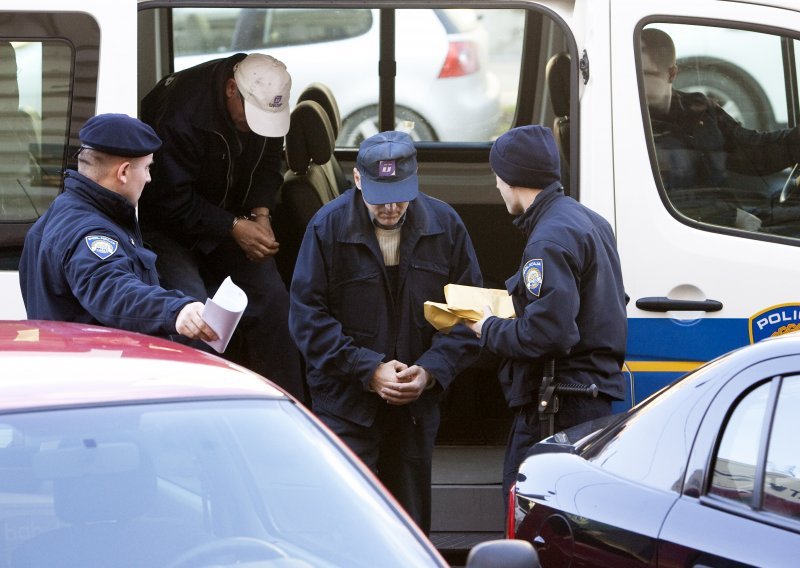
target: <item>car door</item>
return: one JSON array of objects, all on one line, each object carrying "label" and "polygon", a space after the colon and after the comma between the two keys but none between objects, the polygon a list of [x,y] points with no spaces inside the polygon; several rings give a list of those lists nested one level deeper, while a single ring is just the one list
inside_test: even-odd
[{"label": "car door", "polygon": [[658,566],[666,567],[689,566],[796,566],[795,552],[800,544],[800,484],[797,479],[800,466],[795,439],[800,423],[796,410],[800,401],[800,356],[790,356],[762,362],[744,370],[725,385],[713,401],[701,424],[692,452],[682,495],[666,518],[659,536]]},{"label": "car door", "polygon": [[[732,157],[725,164],[727,179],[674,192],[662,162],[656,125],[646,103],[639,38],[645,29],[657,28],[672,35],[677,54],[677,74],[672,87],[690,92],[704,92],[747,129],[791,128],[797,124],[797,66],[793,57],[799,50],[800,13],[795,9],[782,9],[743,2],[623,0],[611,3],[611,59],[616,229],[626,289],[630,296],[627,362],[634,374],[636,401],[700,363],[732,348],[797,329],[800,300],[793,282],[800,256],[800,230],[795,199],[781,203],[781,191],[793,165],[754,176],[732,172]],[[704,206],[728,208],[724,220],[710,216]]]}]

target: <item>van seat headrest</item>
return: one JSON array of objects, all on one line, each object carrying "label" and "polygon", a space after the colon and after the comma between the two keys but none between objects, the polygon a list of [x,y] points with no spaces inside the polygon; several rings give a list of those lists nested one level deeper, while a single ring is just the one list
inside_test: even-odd
[{"label": "van seat headrest", "polygon": [[305,174],[311,162],[321,166],[330,160],[335,147],[335,138],[331,124],[325,111],[317,102],[307,100],[297,104],[291,114],[290,128],[286,136],[286,156],[289,169],[298,174]]}]

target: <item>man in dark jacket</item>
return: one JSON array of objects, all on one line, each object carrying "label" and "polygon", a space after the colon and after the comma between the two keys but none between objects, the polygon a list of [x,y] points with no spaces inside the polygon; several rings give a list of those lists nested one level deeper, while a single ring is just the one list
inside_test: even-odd
[{"label": "man in dark jacket", "polygon": [[508,320],[495,317],[486,308],[484,320],[466,324],[479,336],[482,347],[502,358],[499,377],[508,404],[515,414],[505,460],[503,489],[505,497],[528,450],[541,436],[538,405],[544,366],[553,359],[557,382],[598,386],[598,397],[561,396],[559,409],[554,418],[555,431],[610,414],[612,400],[623,398],[624,380],[621,371],[625,353],[627,333],[626,300],[615,239],[609,223],[599,215],[564,194],[560,181],[560,159],[551,130],[535,124],[512,129],[499,137],[492,146],[490,160],[500,193],[510,213],[517,216],[513,223],[525,234],[527,240],[519,270],[505,282],[513,301],[517,318]]},{"label": "man in dark jacket", "polygon": [[288,294],[273,260],[278,248],[269,216],[283,178],[280,172],[283,138],[289,127],[290,76],[282,62],[264,54],[238,55],[207,62],[165,77],[142,101],[142,119],[153,127],[165,143],[155,157],[152,182],[141,199],[140,213],[146,239],[159,255],[158,269],[164,284],[201,298],[211,295],[228,275],[246,293],[249,300],[233,341],[241,353],[230,357],[271,379],[302,400],[303,393],[299,354],[288,333]]},{"label": "man in dark jacket", "polygon": [[462,324],[447,334],[437,331],[423,318],[424,301],[444,302],[443,288],[448,283],[481,286],[482,280],[472,243],[460,218],[449,205],[418,192],[416,150],[409,135],[391,130],[369,138],[361,144],[354,170],[355,187],[321,208],[309,222],[300,250],[291,287],[290,330],[307,363],[307,376],[314,412],[361,457],[426,532],[430,530],[431,466],[433,447],[440,421],[439,404],[442,394],[458,374],[477,358],[478,343]]},{"label": "man in dark jacket", "polygon": [[67,170],[63,191],[27,233],[19,268],[20,284],[29,319],[58,320],[105,325],[149,334],[166,336],[177,333],[192,339],[214,340],[218,337],[202,318],[203,304],[181,292],[160,287],[155,267],[155,255],[144,247],[134,208],[149,178],[149,169],[161,141],[149,126],[134,118],[121,114],[103,114],[89,119],[79,133],[82,145],[78,157],[78,171]]},{"label": "man in dark jacket", "polygon": [[685,92],[674,89],[673,84],[678,74],[675,46],[670,36],[660,29],[648,27],[641,34],[642,73],[661,178],[671,202],[682,213],[696,220],[713,224],[757,231],[762,222],[769,222],[774,208],[767,206],[768,197],[763,194],[763,179],[758,179],[749,192],[730,183],[730,172],[763,178],[800,162],[800,127],[763,132],[745,128],[718,105],[714,100],[699,92]]}]

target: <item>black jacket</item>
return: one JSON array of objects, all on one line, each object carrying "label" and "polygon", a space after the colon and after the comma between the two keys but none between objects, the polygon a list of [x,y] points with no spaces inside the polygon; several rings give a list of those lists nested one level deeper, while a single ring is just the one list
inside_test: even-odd
[{"label": "black jacket", "polygon": [[664,182],[668,189],[722,186],[726,184],[728,171],[757,176],[763,176],[777,172],[800,161],[800,129],[795,128],[764,132],[744,128],[718,105],[703,94],[696,92],[690,93],[674,90],[672,97],[669,112],[665,114],[652,110],[651,115],[654,139],[659,155],[660,166]]},{"label": "black jacket", "polygon": [[255,207],[272,207],[283,178],[280,172],[283,138],[266,138],[251,132],[245,133],[237,132],[227,110],[224,90],[227,78],[232,77],[233,66],[246,55],[237,54],[230,57],[207,62],[163,78],[141,102],[142,119],[154,128],[165,144],[155,155],[155,162],[151,170],[152,181],[145,189],[140,202],[140,214],[143,225],[164,230],[188,247],[195,245],[203,252],[210,253],[229,233],[235,216],[248,213]]},{"label": "black jacket", "polygon": [[461,324],[448,333],[438,332],[424,318],[424,301],[445,302],[443,288],[448,282],[481,287],[482,280],[476,255],[465,227],[455,211],[445,203],[421,193],[409,205],[401,236],[397,294],[394,295],[369,215],[358,189],[350,189],[317,212],[308,225],[298,257],[291,288],[290,331],[307,363],[307,378],[315,409],[320,408],[364,426],[372,425],[382,399],[368,388],[371,377],[379,364],[393,359],[422,366],[435,378],[438,387],[427,390],[412,406],[413,412],[426,412],[427,408],[438,403],[441,392],[478,356],[478,342],[472,333]]}]

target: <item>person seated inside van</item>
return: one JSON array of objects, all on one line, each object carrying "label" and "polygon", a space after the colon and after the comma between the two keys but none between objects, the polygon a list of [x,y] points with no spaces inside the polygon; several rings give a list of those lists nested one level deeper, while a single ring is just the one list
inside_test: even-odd
[{"label": "person seated inside van", "polygon": [[760,230],[763,215],[768,214],[768,195],[759,193],[758,199],[765,208],[754,207],[753,195],[758,188],[740,188],[731,183],[732,173],[754,176],[766,176],[791,167],[800,161],[800,131],[796,128],[762,132],[745,128],[721,108],[717,102],[700,92],[683,92],[672,87],[678,73],[675,44],[667,33],[657,28],[645,28],[641,35],[641,59],[644,89],[651,120],[653,138],[663,185],[673,206],[683,214],[698,221],[753,231]]}]

